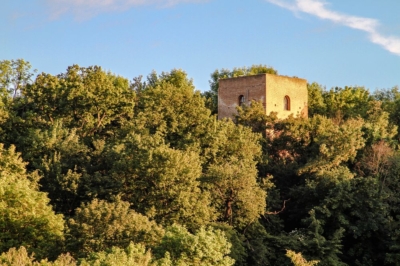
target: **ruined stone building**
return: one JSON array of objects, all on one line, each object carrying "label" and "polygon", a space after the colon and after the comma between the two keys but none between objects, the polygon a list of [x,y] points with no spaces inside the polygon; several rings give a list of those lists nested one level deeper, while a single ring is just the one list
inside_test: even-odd
[{"label": "ruined stone building", "polygon": [[258,101],[263,104],[265,111],[268,115],[272,112],[277,112],[278,118],[283,119],[290,115],[308,117],[308,109],[307,105],[308,101],[307,82],[305,79],[269,74],[259,74],[257,75],[223,79],[219,79],[218,100],[218,118],[221,119],[227,117],[232,119],[237,112],[236,110],[237,106],[246,105],[250,104],[252,100]]}]

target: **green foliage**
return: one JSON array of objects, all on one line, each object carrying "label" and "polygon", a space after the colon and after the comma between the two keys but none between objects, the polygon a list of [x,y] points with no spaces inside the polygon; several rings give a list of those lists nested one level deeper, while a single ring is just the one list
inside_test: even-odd
[{"label": "green foliage", "polygon": [[210,227],[206,229],[207,228],[202,227],[194,234],[189,233],[186,228],[176,225],[172,225],[166,229],[166,233],[162,240],[161,244],[154,249],[154,256],[157,258],[156,265],[185,265],[189,266],[194,265],[217,266],[226,266],[234,264],[234,260],[228,256],[230,251],[231,245],[227,240],[223,232],[219,230],[215,230]]},{"label": "green foliage", "polygon": [[[363,136],[362,128],[364,124],[362,119],[349,119],[338,125],[331,119],[318,115],[308,119],[296,118],[290,117],[282,121],[276,120],[269,123],[269,128],[266,132],[266,139],[265,146],[263,150],[267,156],[268,164],[264,164],[263,171],[267,175],[273,176],[273,182],[281,192],[287,194],[292,186],[297,185],[301,185],[299,175],[305,177],[311,174],[327,171],[338,166],[354,162],[358,153],[365,146],[365,140]],[[288,199],[290,196],[284,196],[283,199]]]},{"label": "green foliage", "polygon": [[308,161],[303,168],[300,169],[300,173],[310,172],[308,173],[322,172],[338,166],[343,163],[353,160],[357,154],[357,151],[365,145],[365,141],[362,132],[363,121],[360,119],[349,119],[339,125],[334,124],[332,120],[317,115],[310,119],[308,133],[309,144],[308,149],[312,157],[308,159]]},{"label": "green foliage", "polygon": [[368,107],[369,107],[366,116],[365,122],[363,128],[365,138],[368,144],[372,144],[382,140],[385,140],[389,142],[396,136],[398,127],[390,123],[389,117],[389,113],[383,110],[381,106],[383,102],[377,101],[370,101]]},{"label": "green foliage", "polygon": [[400,239],[400,200],[398,196],[398,191],[400,191],[400,156],[399,151],[395,153],[391,154],[384,159],[388,161],[386,164],[387,168],[385,172],[384,178],[380,178],[382,186],[382,194],[386,195],[385,201],[389,207],[389,222],[387,227],[389,235],[388,243],[388,247],[385,251],[385,263],[389,265],[394,265],[399,262],[400,256],[400,247],[399,243]]},{"label": "green foliage", "polygon": [[12,266],[16,265],[33,266],[75,266],[76,264],[75,259],[68,254],[61,254],[54,262],[50,262],[46,259],[40,261],[36,261],[33,255],[29,255],[25,247],[21,246],[20,249],[12,248],[8,251],[1,254],[0,257],[0,266]]},{"label": "green foliage", "polygon": [[[53,123],[55,119],[63,117],[63,112],[67,111],[66,108],[66,94],[63,88],[63,81],[59,77],[48,74],[42,73],[37,76],[34,83],[28,85],[23,91],[24,98],[22,102],[24,105],[28,105],[30,110],[27,114],[27,118],[30,118],[42,123]],[[62,105],[63,101],[65,103]]]},{"label": "green foliage", "polygon": [[33,84],[27,86],[23,91],[26,103],[34,116],[33,119],[52,123],[56,119],[63,119],[63,123],[70,128],[76,128],[78,133],[82,136],[91,136],[96,133],[107,134],[113,134],[110,124],[125,124],[127,119],[133,118],[133,110],[135,98],[134,92],[130,88],[127,80],[123,78],[104,71],[100,67],[94,66],[85,68],[74,65],[67,69],[66,73],[55,76],[43,73],[38,76]]},{"label": "green foliage", "polygon": [[395,118],[398,100],[400,99],[400,94],[399,87],[397,86],[392,87],[394,88],[377,90],[373,93],[373,99],[382,102],[382,108],[391,115],[391,121],[394,122],[396,118]]},{"label": "green foliage", "polygon": [[130,209],[130,204],[117,198],[115,202],[109,203],[105,201],[94,200],[87,204],[82,205],[82,207],[77,209],[74,217],[69,220],[68,224],[70,232],[70,239],[68,239],[69,249],[80,257],[93,252],[98,252],[115,247],[121,248],[126,246],[131,242],[140,243],[147,246],[154,246],[159,242],[163,234],[163,229],[154,222]]},{"label": "green foliage", "polygon": [[265,114],[265,109],[261,103],[253,100],[250,105],[242,105],[237,108],[238,113],[235,118],[237,123],[241,125],[250,127],[255,132],[263,133],[264,136],[267,128],[270,117]]},{"label": "green foliage", "polygon": [[0,89],[0,134],[3,134],[3,129],[4,125],[6,122],[10,117],[10,102],[12,101],[10,97],[6,91],[2,89]]},{"label": "green foliage", "polygon": [[345,167],[328,171],[312,180],[307,180],[306,186],[302,188],[298,187],[293,195],[297,198],[297,207],[292,210],[292,219],[296,217],[295,211],[304,211],[310,207],[309,217],[305,217],[303,221],[307,226],[304,236],[304,243],[303,252],[321,261],[321,265],[327,265],[357,262],[360,265],[374,265],[383,263],[383,255],[380,251],[387,240],[388,213],[388,206],[379,190],[378,180],[374,178],[355,178]]},{"label": "green foliage", "polygon": [[244,229],[243,235],[245,239],[244,244],[246,248],[248,256],[246,262],[248,263],[245,265],[253,265],[257,266],[266,265],[271,265],[271,257],[276,256],[276,253],[280,252],[279,248],[275,251],[271,250],[271,239],[268,239],[269,236],[265,228],[259,221],[255,221]]},{"label": "green foliage", "polygon": [[342,240],[343,234],[345,230],[342,227],[333,232],[328,237],[324,236],[324,231],[323,226],[324,220],[321,221],[317,219],[315,214],[315,210],[311,210],[308,217],[303,220],[308,226],[304,233],[304,239],[299,238],[303,251],[314,258],[318,258],[321,265],[345,265],[338,257],[341,253],[342,244]]},{"label": "green foliage", "polygon": [[207,161],[207,164],[216,164],[223,163],[232,159],[242,161],[246,164],[253,164],[259,160],[261,156],[261,149],[259,142],[261,139],[261,135],[257,133],[253,133],[250,128],[239,125],[235,125],[231,120],[222,120],[218,121],[215,121],[213,126],[209,131],[206,144],[203,146],[204,152],[204,157]]},{"label": "green foliage", "polygon": [[0,148],[0,252],[3,252],[13,247],[25,246],[29,252],[34,252],[38,258],[42,258],[55,255],[58,249],[57,245],[59,245],[63,239],[64,224],[62,215],[56,215],[49,204],[49,200],[44,192],[38,192],[38,176],[34,174],[28,176],[25,169],[25,165],[13,146],[6,150],[1,143]]},{"label": "green foliage", "polygon": [[216,229],[221,230],[225,235],[228,241],[232,246],[230,251],[229,256],[230,257],[235,260],[235,265],[238,266],[247,265],[247,264],[246,260],[248,256],[246,248],[246,237],[233,227],[225,223],[212,223],[211,226]]},{"label": "green foliage", "polygon": [[291,250],[287,250],[286,252],[286,256],[290,258],[294,266],[311,266],[316,265],[320,262],[316,260],[308,261],[305,259],[304,258],[300,252],[298,253],[295,252]]},{"label": "green foliage", "polygon": [[337,87],[328,91],[323,93],[324,103],[325,101],[327,116],[330,117],[335,118],[338,123],[344,119],[357,117],[358,116],[365,117],[367,110],[369,101],[372,100],[368,90],[362,87],[347,87],[341,88]]},{"label": "green foliage", "polygon": [[118,247],[113,247],[109,249],[95,253],[91,253],[88,257],[80,260],[78,265],[85,266],[123,266],[127,265],[144,266],[153,265],[150,264],[152,257],[150,251],[146,251],[145,247],[141,244],[135,244],[131,242],[124,250]]},{"label": "green foliage", "polygon": [[260,147],[257,142],[260,136],[251,132],[251,130],[245,127],[235,125],[229,121],[219,121],[213,135],[213,141],[208,144],[210,145],[206,150],[206,157],[208,157],[208,163],[205,176],[203,180],[207,188],[211,193],[212,201],[212,205],[216,208],[218,220],[226,222],[231,225],[242,227],[256,220],[259,216],[265,212],[265,191],[261,188],[257,182],[257,171],[256,164],[261,154]]},{"label": "green foliage", "polygon": [[[305,265],[316,263],[303,259],[318,260],[320,265],[397,265],[400,257],[400,201],[398,196],[400,171],[398,139],[400,97],[399,88],[377,91],[372,95],[364,87],[348,87],[326,90],[316,83],[308,84],[309,119],[290,117],[281,121],[274,113],[266,116],[263,105],[258,102],[239,107],[235,122],[215,118],[219,79],[263,73],[277,74],[274,69],[262,65],[242,68],[215,70],[210,79],[211,90],[201,95],[183,70],[175,69],[159,74],[152,72],[144,82],[140,76],[131,81],[103,70],[99,66],[87,67],[72,66],[59,75],[39,74],[33,82],[29,63],[23,60],[0,61],[0,141],[6,144],[0,146],[0,247],[2,265],[165,265],[289,265],[291,259]],[[68,250],[81,259],[77,262],[69,255],[56,256]],[[62,213],[69,225],[65,230]]]},{"label": "green foliage", "polygon": [[13,98],[19,96],[20,92],[30,81],[33,74],[30,70],[31,68],[31,64],[23,59],[19,59],[15,60],[4,60],[0,61],[0,90],[6,89]]},{"label": "green foliage", "polygon": [[155,76],[156,81],[149,82],[152,84],[142,91],[137,108],[137,116],[135,126],[135,130],[139,130],[140,133],[145,134],[159,135],[163,138],[165,142],[173,147],[180,149],[185,149],[189,146],[195,144],[201,140],[208,128],[210,112],[205,106],[205,102],[198,91],[195,91],[191,81],[187,77],[186,73],[180,70],[174,70],[169,73],[164,73],[159,77]]},{"label": "green foliage", "polygon": [[[39,170],[43,177],[40,182],[43,190],[48,193],[52,204],[56,210],[68,215],[79,205],[79,201],[81,197],[80,192],[82,189],[82,175],[85,165],[88,161],[89,150],[87,146],[83,144],[75,129],[70,130],[63,125],[60,120],[56,120],[48,129],[38,130],[30,130],[24,141],[20,141],[20,147],[24,147],[24,157],[30,161],[31,168]],[[29,143],[24,142],[29,140]]]},{"label": "green foliage", "polygon": [[313,82],[312,84],[307,84],[308,94],[308,114],[311,118],[312,117],[316,114],[325,115],[326,113],[326,104],[324,101],[324,96],[323,98],[324,93],[324,89],[317,83]]},{"label": "green foliage", "polygon": [[21,88],[21,97],[14,99],[10,104],[10,118],[4,123],[5,139],[7,144],[15,144],[25,160],[29,162],[28,170],[39,170],[43,177],[41,181],[42,190],[48,192],[55,210],[69,216],[80,203],[94,198],[98,193],[99,182],[95,183],[97,175],[106,173],[98,149],[100,143],[106,144],[121,134],[125,137],[126,133],[125,128],[132,123],[136,96],[129,86],[128,80],[105,71],[96,66],[86,68],[73,65],[67,69],[66,73],[55,76],[43,73],[39,75],[33,83],[29,83]]},{"label": "green foliage", "polygon": [[[374,98],[380,102],[382,102],[382,107],[383,111],[387,113],[389,116],[389,123],[393,128],[393,125],[399,127],[400,125],[400,121],[399,117],[400,111],[400,93],[399,88],[400,87],[396,86],[390,89],[376,91],[374,94]],[[399,138],[399,134],[397,131],[396,140],[400,139]]]},{"label": "green foliage", "polygon": [[377,252],[385,244],[381,241],[386,238],[387,218],[387,206],[381,199],[379,191],[379,187],[376,179],[368,178],[361,179],[357,178],[344,182],[340,183],[333,189],[329,193],[325,200],[318,208],[321,213],[334,220],[325,219],[330,226],[331,230],[340,226],[344,228],[345,232],[343,240],[343,246],[344,256],[348,256],[345,262],[357,261],[361,264],[369,264],[369,261],[379,264],[383,261],[382,255]]},{"label": "green foliage", "polygon": [[209,183],[210,190],[215,192],[212,195],[212,203],[218,211],[218,220],[226,222],[239,227],[243,227],[256,220],[265,212],[265,200],[266,194],[256,182],[257,172],[255,165],[248,165],[238,160],[232,159],[229,162],[211,165],[208,169],[207,176]]},{"label": "green foliage", "polygon": [[200,189],[201,164],[199,156],[193,151],[182,151],[173,149],[163,145],[154,148],[146,145],[142,146],[141,139],[137,139],[131,138],[125,145],[123,152],[126,155],[114,166],[118,167],[113,174],[125,189],[120,190],[122,197],[131,202],[136,210],[154,219],[161,224],[166,224],[179,223],[190,227],[202,225],[213,219],[213,211],[209,206],[209,196],[207,192]]}]

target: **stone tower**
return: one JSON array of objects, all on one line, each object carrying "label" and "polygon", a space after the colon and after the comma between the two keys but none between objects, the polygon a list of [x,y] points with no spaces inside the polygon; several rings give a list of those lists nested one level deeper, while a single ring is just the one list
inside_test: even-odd
[{"label": "stone tower", "polygon": [[236,108],[237,106],[250,104],[252,100],[258,101],[262,103],[268,116],[271,112],[277,112],[278,118],[283,119],[292,114],[296,116],[308,117],[308,100],[307,81],[303,79],[271,74],[258,74],[258,75],[238,77],[234,78],[220,79],[218,93],[218,118],[232,118],[237,113]]}]

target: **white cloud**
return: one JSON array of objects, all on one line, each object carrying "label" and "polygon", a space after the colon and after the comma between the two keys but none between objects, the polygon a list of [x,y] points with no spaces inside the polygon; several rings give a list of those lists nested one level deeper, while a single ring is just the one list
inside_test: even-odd
[{"label": "white cloud", "polygon": [[133,7],[149,5],[153,5],[159,7],[170,7],[178,4],[185,3],[197,3],[206,2],[209,0],[45,0],[51,11],[51,18],[55,19],[66,13],[72,13],[77,20],[84,20],[92,17],[102,13],[121,11],[127,10]]},{"label": "white cloud", "polygon": [[370,41],[381,46],[390,52],[400,56],[400,38],[392,36],[385,36],[379,32],[379,21],[375,19],[355,16],[345,14],[330,10],[327,7],[327,3],[320,0],[294,0],[289,1],[281,0],[265,0],[271,3],[294,12],[301,12],[313,15],[319,18],[329,20],[335,23],[366,32]]}]

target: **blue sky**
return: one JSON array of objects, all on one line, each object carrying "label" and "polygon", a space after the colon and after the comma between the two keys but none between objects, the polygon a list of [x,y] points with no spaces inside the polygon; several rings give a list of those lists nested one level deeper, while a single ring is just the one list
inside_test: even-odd
[{"label": "blue sky", "polygon": [[373,0],[247,0],[77,0],[5,0],[0,11],[0,60],[22,58],[31,62],[32,66],[42,72],[57,74],[64,72],[69,65],[76,64],[83,66],[97,65],[129,79],[141,75],[146,76],[153,70],[160,72],[178,68],[184,69],[193,80],[196,88],[202,91],[209,90],[210,74],[216,69],[264,64],[274,67],[279,74],[304,78],[310,82],[316,82],[329,89],[335,86],[363,86],[371,90],[392,88],[400,83],[400,0],[377,1]]}]

